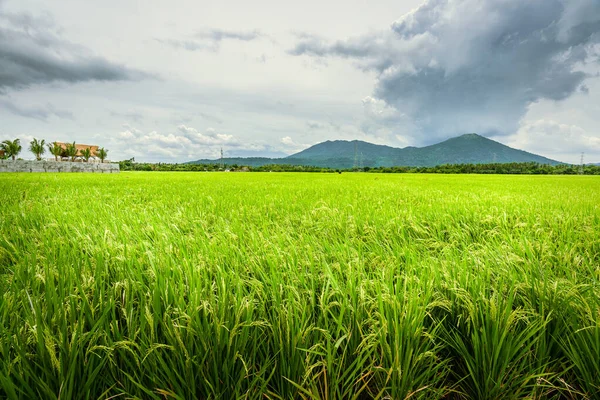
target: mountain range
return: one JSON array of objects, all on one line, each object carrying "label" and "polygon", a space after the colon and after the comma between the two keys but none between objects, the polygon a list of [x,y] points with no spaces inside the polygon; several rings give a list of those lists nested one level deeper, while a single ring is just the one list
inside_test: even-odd
[{"label": "mountain range", "polygon": [[403,166],[427,167],[445,164],[473,164],[527,162],[555,165],[561,162],[521,150],[515,149],[477,134],[465,134],[436,144],[424,147],[412,147],[398,148],[356,140],[352,141],[339,140],[322,142],[287,157],[279,158],[247,157],[227,158],[220,160],[208,160],[204,159],[189,162],[195,164],[212,164],[222,162],[228,165],[234,165],[259,166],[271,164],[306,165],[322,167],[347,169],[354,167],[380,167]]}]

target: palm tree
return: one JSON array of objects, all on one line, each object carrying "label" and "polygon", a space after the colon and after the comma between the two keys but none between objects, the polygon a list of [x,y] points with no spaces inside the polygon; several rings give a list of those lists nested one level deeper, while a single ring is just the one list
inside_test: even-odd
[{"label": "palm tree", "polygon": [[90,148],[89,147],[80,151],[81,156],[84,158],[85,162],[88,162],[90,157],[92,157],[92,153]]},{"label": "palm tree", "polygon": [[96,155],[101,161],[103,163],[107,156],[108,150],[106,150],[102,147],[103,148],[99,148],[96,152]]},{"label": "palm tree", "polygon": [[45,152],[45,141],[44,139],[40,140],[34,138],[30,143],[30,144],[29,150],[36,156],[36,160],[40,162],[42,154]]},{"label": "palm tree", "polygon": [[66,153],[71,159],[71,161],[75,161],[75,159],[77,156],[78,151],[76,145],[74,141],[71,145],[71,143],[67,143],[66,146]]},{"label": "palm tree", "polygon": [[59,145],[58,142],[54,142],[47,145],[47,146],[50,153],[55,156],[55,160],[59,162],[58,157],[62,154],[63,150],[62,146]]},{"label": "palm tree", "polygon": [[15,160],[17,155],[21,152],[22,148],[20,144],[20,139],[16,139],[13,141],[7,140],[3,141],[0,145],[0,149],[2,149],[5,153],[7,157],[12,157],[13,162]]}]

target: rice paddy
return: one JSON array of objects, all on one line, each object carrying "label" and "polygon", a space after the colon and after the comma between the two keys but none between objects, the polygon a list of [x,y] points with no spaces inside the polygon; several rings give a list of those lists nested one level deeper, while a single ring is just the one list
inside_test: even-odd
[{"label": "rice paddy", "polygon": [[84,174],[2,174],[0,197],[0,399],[94,399],[117,398],[156,399],[485,399],[600,398],[600,178],[583,176],[520,176],[257,173],[158,173]]}]

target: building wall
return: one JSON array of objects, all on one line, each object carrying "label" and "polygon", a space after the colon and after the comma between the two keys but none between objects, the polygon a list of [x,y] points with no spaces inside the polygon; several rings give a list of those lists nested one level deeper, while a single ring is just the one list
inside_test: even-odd
[{"label": "building wall", "polygon": [[7,160],[0,160],[0,172],[78,172],[101,173],[120,173],[119,164],[109,163],[94,163],[57,161],[53,161]]}]

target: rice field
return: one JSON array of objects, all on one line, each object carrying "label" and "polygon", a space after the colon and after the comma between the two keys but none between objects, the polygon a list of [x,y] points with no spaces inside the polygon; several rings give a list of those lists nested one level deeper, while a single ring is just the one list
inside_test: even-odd
[{"label": "rice field", "polygon": [[85,174],[0,174],[0,399],[492,399],[600,399],[600,178],[584,176],[521,176],[256,173],[157,173]]}]

